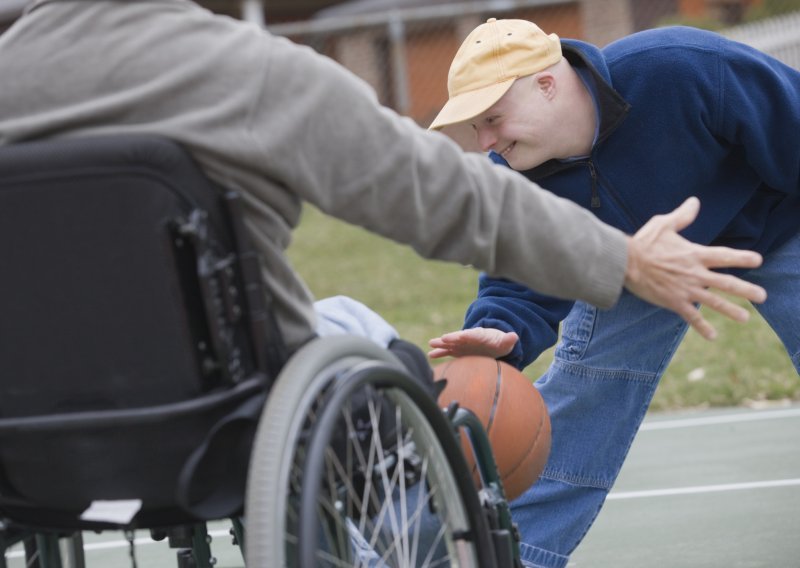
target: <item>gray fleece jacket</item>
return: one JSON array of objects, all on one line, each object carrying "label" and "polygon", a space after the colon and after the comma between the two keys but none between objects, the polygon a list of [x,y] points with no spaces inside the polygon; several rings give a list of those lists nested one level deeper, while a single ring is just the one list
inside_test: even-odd
[{"label": "gray fleece jacket", "polygon": [[622,288],[627,252],[623,233],[602,224],[585,209],[548,193],[511,170],[494,165],[483,156],[464,153],[443,134],[427,131],[379,104],[371,88],[331,60],[253,25],[215,15],[188,0],[91,1],[71,0],[31,0],[24,15],[0,39],[0,145],[41,138],[89,136],[116,133],[158,133],[186,145],[212,180],[245,195],[248,227],[263,256],[267,283],[275,297],[278,321],[290,347],[296,346],[313,334],[314,318],[309,292],[284,255],[305,200],[326,213],[412,247],[423,257],[463,263],[557,297],[580,299],[606,308],[614,303]]}]

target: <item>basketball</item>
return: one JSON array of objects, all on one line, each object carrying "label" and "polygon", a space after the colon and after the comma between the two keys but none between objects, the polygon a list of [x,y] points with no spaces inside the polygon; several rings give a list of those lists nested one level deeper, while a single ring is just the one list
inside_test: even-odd
[{"label": "basketball", "polygon": [[[438,399],[439,405],[444,408],[455,402],[474,413],[482,423],[488,435],[506,497],[509,501],[519,496],[536,481],[543,470],[549,454],[551,439],[550,420],[544,401],[529,379],[511,365],[488,357],[474,356],[465,356],[434,366],[434,376],[436,380],[446,379],[446,385]],[[479,480],[470,445],[462,432],[462,446],[477,483]]]}]

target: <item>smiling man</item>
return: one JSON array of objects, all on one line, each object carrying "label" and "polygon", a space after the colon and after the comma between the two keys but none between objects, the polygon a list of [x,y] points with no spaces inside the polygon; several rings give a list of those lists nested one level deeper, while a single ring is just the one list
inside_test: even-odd
[{"label": "smiling man", "polygon": [[[501,40],[507,44],[524,44],[526,48],[518,53],[530,53],[530,57],[514,65],[500,58],[490,57],[494,54],[484,48],[489,40],[480,39],[462,44],[461,57],[456,57],[450,71],[449,88],[451,99],[432,124],[431,129],[439,129],[445,126],[465,121],[463,117],[472,113],[474,108],[486,108],[480,114],[470,117],[467,121],[476,133],[478,146],[484,152],[493,151],[503,158],[514,170],[527,170],[552,158],[568,158],[589,154],[597,126],[597,116],[590,93],[583,87],[578,72],[563,58],[558,37],[554,34],[546,35],[531,23],[526,22]],[[490,19],[489,23],[497,27],[508,26],[510,22]],[[489,84],[485,90],[479,86]],[[556,98],[556,85],[560,94]]]},{"label": "smiling man", "polygon": [[[454,58],[448,78],[449,100],[430,128],[471,124],[477,145],[496,162],[510,167],[551,191],[584,206],[606,223],[634,234],[647,219],[670,210],[695,194],[704,204],[697,222],[681,234],[698,243],[756,249],[764,255],[764,265],[742,276],[766,288],[770,299],[757,307],[785,345],[796,368],[800,370],[800,92],[800,73],[759,52],[716,34],[688,28],[666,28],[634,34],[600,49],[584,42],[560,39],[525,20],[488,20],[467,37]],[[540,481],[511,505],[514,519],[522,531],[522,559],[530,566],[562,568],[594,520],[616,478],[657,385],[687,329],[687,321],[625,293],[610,311],[543,295],[514,282],[481,275],[477,300],[468,308],[463,329],[431,340],[431,358],[480,354],[501,358],[523,369],[561,336],[552,365],[537,384],[550,410],[553,436],[551,456]]]}]

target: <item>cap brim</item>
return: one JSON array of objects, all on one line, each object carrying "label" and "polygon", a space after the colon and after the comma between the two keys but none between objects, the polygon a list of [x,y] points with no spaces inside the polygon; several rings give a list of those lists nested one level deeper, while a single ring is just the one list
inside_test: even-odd
[{"label": "cap brim", "polygon": [[516,77],[511,78],[476,90],[465,92],[450,98],[429,127],[430,130],[438,130],[446,126],[466,121],[471,119],[487,110],[499,100],[508,90],[516,79]]}]

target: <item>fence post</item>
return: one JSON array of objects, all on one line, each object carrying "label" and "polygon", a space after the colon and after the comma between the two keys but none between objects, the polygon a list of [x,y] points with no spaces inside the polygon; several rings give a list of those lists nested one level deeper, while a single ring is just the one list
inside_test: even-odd
[{"label": "fence post", "polygon": [[265,21],[263,1],[261,0],[241,0],[241,7],[242,19],[245,21],[254,23],[262,27],[265,27]]},{"label": "fence post", "polygon": [[405,24],[402,18],[395,13],[392,13],[387,23],[392,63],[392,89],[394,96],[395,110],[402,114],[407,114],[410,109],[410,101],[408,79],[408,73],[406,55],[406,37]]}]

